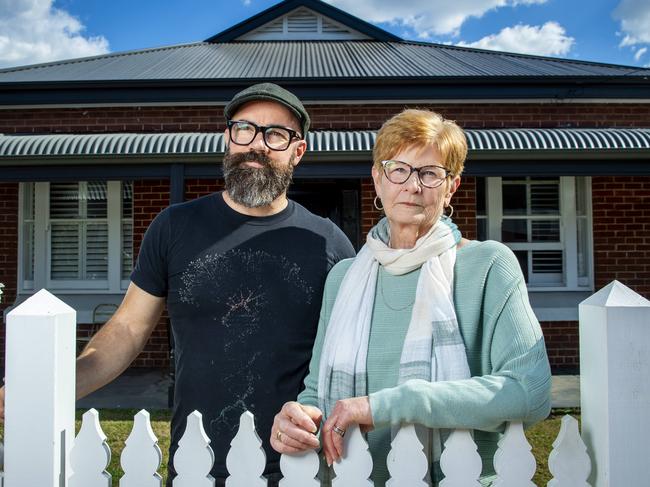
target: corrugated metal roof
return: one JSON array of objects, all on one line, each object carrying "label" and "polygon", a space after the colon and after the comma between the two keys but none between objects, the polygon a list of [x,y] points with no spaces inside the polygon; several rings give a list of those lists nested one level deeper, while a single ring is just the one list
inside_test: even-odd
[{"label": "corrugated metal roof", "polygon": [[[218,154],[225,152],[223,133],[166,133],[140,134],[60,134],[38,135],[0,135],[0,158],[33,157],[63,157],[181,155]],[[511,151],[566,150],[602,151],[615,150],[650,150],[650,129],[629,129],[621,128],[599,129],[469,129],[465,130],[470,151]],[[307,139],[309,152],[371,152],[376,138],[376,131],[320,131],[309,133]]]},{"label": "corrugated metal roof", "polygon": [[650,69],[603,64],[563,59],[547,58],[434,44],[410,42],[348,41],[308,41],[274,42],[255,41],[214,44],[205,42],[129,52],[0,70],[0,83],[22,82],[174,80],[293,79],[350,79],[460,77],[591,77],[598,76],[615,77],[648,76]]}]

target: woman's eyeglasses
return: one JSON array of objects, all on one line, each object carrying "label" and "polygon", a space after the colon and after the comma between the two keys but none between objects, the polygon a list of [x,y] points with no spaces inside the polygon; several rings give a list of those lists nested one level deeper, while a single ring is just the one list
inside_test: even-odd
[{"label": "woman's eyeglasses", "polygon": [[396,160],[385,160],[381,162],[385,175],[390,182],[397,184],[404,184],[414,172],[417,173],[418,179],[421,185],[428,188],[435,188],[441,185],[448,176],[452,174],[449,170],[441,166],[435,165],[429,165],[416,168],[405,162]]}]

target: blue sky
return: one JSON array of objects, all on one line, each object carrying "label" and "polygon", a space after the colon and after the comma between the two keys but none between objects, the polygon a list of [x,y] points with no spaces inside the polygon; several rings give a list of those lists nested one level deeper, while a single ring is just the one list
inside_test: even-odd
[{"label": "blue sky", "polygon": [[[326,0],[332,4],[407,39],[456,44],[492,49],[637,66],[650,66],[650,1],[645,0]],[[279,2],[275,0],[30,0],[0,0],[0,67],[6,67],[143,48],[201,41]]]}]

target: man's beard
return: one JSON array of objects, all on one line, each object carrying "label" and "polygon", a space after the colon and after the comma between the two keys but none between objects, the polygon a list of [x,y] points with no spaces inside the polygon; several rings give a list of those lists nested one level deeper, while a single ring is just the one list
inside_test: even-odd
[{"label": "man's beard", "polygon": [[[268,205],[281,195],[286,192],[292,180],[293,165],[296,155],[294,151],[286,167],[280,167],[274,166],[272,160],[263,152],[250,151],[246,153],[231,153],[227,149],[223,161],[223,171],[226,190],[233,201],[247,207],[254,208]],[[252,167],[242,164],[249,161],[261,163],[262,167]]]}]

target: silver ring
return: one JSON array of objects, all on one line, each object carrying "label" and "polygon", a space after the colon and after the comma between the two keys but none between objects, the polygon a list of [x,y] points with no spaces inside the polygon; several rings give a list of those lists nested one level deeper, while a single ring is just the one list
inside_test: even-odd
[{"label": "silver ring", "polygon": [[335,433],[342,437],[344,437],[346,432],[346,430],[342,429],[335,425],[332,429]]}]

